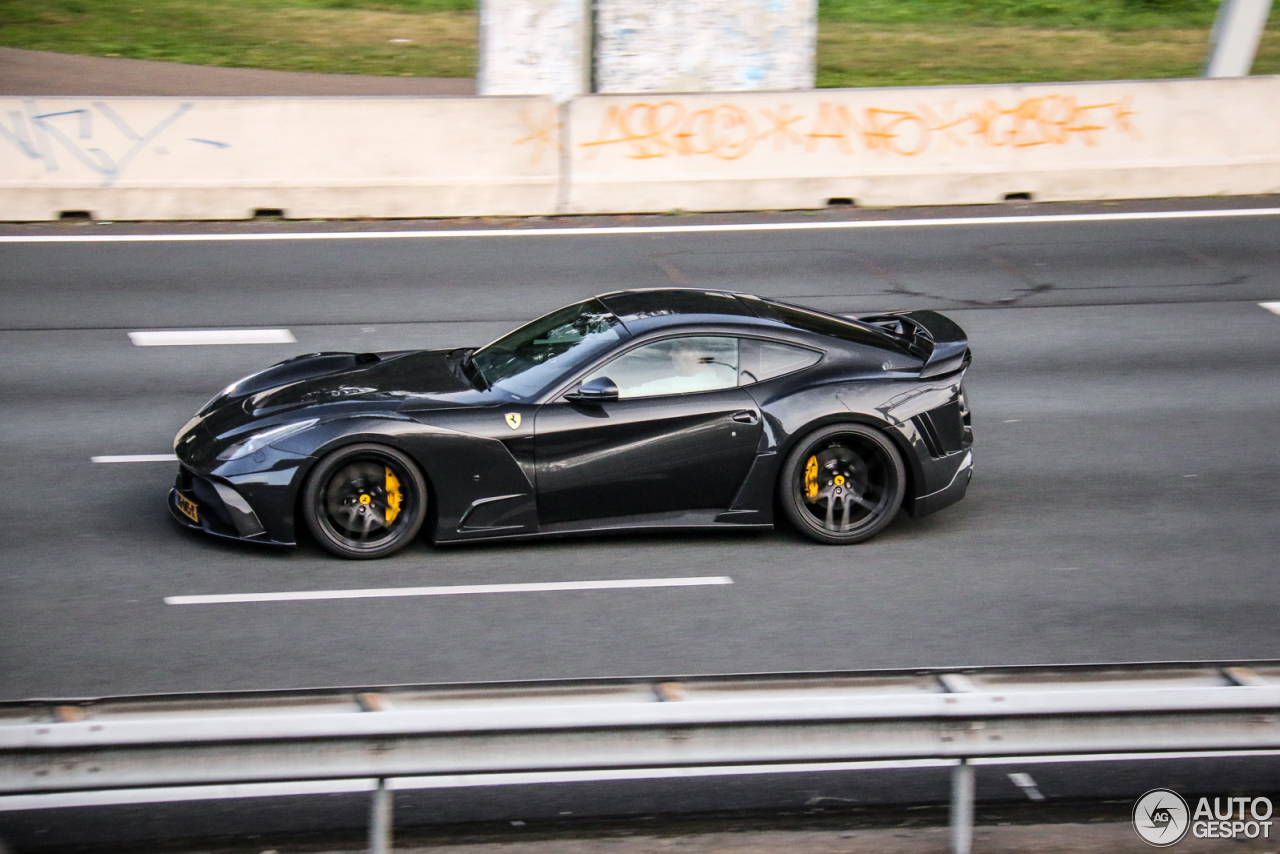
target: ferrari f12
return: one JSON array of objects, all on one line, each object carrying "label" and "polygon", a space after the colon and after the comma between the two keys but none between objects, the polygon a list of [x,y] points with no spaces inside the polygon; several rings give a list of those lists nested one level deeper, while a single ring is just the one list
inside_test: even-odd
[{"label": "ferrari f12", "polygon": [[972,431],[963,378],[972,358],[966,335],[957,324],[933,310],[844,317],[743,294],[684,288],[609,293],[561,308],[482,347],[369,353],[319,352],[290,359],[231,384],[203,407],[175,438],[180,470],[168,504],[177,521],[215,536],[292,547],[303,526],[325,550],[346,558],[377,558],[397,552],[424,532],[436,543],[656,529],[755,529],[772,527],[780,514],[801,533],[823,544],[856,544],[883,530],[901,510],[918,518],[962,499],[972,474]]}]

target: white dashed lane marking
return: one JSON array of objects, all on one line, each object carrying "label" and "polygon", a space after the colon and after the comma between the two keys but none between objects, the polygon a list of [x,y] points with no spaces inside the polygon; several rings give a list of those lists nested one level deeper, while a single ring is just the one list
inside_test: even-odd
[{"label": "white dashed lane marking", "polygon": [[232,345],[237,344],[281,344],[296,343],[296,339],[288,329],[221,329],[219,330],[156,330],[136,331],[127,333],[134,345],[142,347],[155,346]]},{"label": "white dashed lane marking", "polygon": [[177,457],[173,454],[136,454],[132,455],[110,455],[94,456],[90,458],[92,463],[126,463],[149,462],[177,462]]},{"label": "white dashed lane marking", "polygon": [[374,598],[465,595],[488,593],[524,593],[704,586],[731,585],[734,581],[729,577],[691,577],[498,584],[366,589],[170,596],[163,599],[167,605],[184,605]]},{"label": "white dashed lane marking", "polygon": [[1262,302],[1258,304],[1263,308],[1273,313],[1280,315],[1280,302]]},{"label": "white dashed lane marking", "polygon": [[1045,800],[1045,796],[1041,793],[1036,783],[1030,774],[1023,772],[1012,772],[1007,775],[1012,783],[1024,792],[1031,801],[1041,801]]}]

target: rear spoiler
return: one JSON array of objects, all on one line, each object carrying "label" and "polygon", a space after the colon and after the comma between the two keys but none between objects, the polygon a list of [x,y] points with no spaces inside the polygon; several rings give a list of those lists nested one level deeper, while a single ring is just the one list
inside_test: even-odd
[{"label": "rear spoiler", "polygon": [[857,317],[859,321],[874,325],[889,333],[915,355],[924,360],[920,373],[922,378],[944,375],[965,368],[971,360],[967,336],[961,327],[942,314],[928,309]]}]

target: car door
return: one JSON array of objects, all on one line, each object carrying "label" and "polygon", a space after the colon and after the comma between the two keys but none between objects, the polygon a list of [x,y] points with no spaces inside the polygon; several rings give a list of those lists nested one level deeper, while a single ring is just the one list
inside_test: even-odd
[{"label": "car door", "polygon": [[[539,523],[546,524],[684,510],[728,508],[756,455],[762,428],[758,405],[737,383],[737,339],[730,336],[677,336],[640,345],[583,377],[579,385],[607,376],[620,388],[618,400],[576,401],[561,396],[541,407],[536,418],[535,437]],[[689,372],[691,349],[701,370]]]}]

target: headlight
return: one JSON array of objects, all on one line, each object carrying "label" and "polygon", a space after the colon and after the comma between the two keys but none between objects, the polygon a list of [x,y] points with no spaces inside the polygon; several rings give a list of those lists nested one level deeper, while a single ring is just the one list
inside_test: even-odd
[{"label": "headlight", "polygon": [[286,424],[255,434],[242,442],[229,446],[217,455],[217,459],[221,461],[232,461],[261,450],[274,442],[302,431],[316,424],[320,420],[316,418],[300,422]]}]

